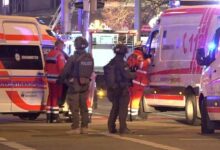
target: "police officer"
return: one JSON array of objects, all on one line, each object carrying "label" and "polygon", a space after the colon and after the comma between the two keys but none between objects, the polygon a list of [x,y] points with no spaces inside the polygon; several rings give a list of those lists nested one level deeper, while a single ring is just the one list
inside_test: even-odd
[{"label": "police officer", "polygon": [[[68,85],[67,97],[67,101],[72,114],[72,123],[71,128],[73,129],[67,132],[69,134],[86,134],[87,132],[88,125],[89,121],[88,110],[86,100],[87,102],[88,91],[90,79],[85,79],[83,84],[82,85],[80,80],[75,76],[73,72],[75,66],[76,68],[77,64],[77,60],[88,52],[84,50],[88,47],[88,43],[86,39],[82,37],[77,37],[74,42],[74,45],[76,50],[74,54],[68,60],[61,75],[62,80]],[[81,126],[80,123],[80,119],[79,112],[80,110],[81,120]]]},{"label": "police officer", "polygon": [[60,97],[62,90],[62,85],[57,84],[58,78],[63,69],[66,62],[65,56],[64,55],[62,51],[63,51],[64,43],[63,41],[58,39],[55,43],[55,48],[49,52],[46,58],[46,69],[49,86],[49,94],[47,102],[47,122],[49,123],[58,122],[59,117],[59,113],[58,100]]},{"label": "police officer", "polygon": [[110,133],[116,133],[117,131],[115,121],[116,123],[117,116],[119,116],[119,121],[120,125],[119,132],[121,134],[128,133],[130,132],[127,127],[126,120],[128,111],[129,97],[129,90],[128,90],[132,79],[135,78],[135,74],[131,73],[128,66],[124,59],[125,56],[128,51],[127,47],[123,44],[119,44],[115,46],[113,50],[116,55],[111,61],[112,64],[115,65],[115,78],[117,85],[117,87],[113,89],[109,89],[107,90],[107,94],[109,99],[112,103],[112,108],[110,112],[110,115],[108,119],[108,129]]}]

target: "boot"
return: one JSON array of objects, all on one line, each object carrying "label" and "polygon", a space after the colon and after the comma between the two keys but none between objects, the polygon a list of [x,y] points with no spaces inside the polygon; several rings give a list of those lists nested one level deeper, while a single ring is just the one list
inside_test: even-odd
[{"label": "boot", "polygon": [[88,134],[88,128],[84,128],[86,127],[82,128],[81,127],[80,132],[82,134]]},{"label": "boot", "polygon": [[81,130],[78,128],[74,129],[73,129],[66,132],[66,133],[70,135],[73,134],[74,135],[75,134],[76,135],[81,133]]}]

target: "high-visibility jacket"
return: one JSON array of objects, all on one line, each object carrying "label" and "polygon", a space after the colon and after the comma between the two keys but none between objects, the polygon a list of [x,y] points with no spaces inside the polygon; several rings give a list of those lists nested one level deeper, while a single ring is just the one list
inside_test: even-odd
[{"label": "high-visibility jacket", "polygon": [[50,51],[47,56],[46,59],[46,69],[48,81],[50,83],[55,83],[57,80],[59,76],[63,69],[66,62],[65,56],[63,52],[61,52],[63,51],[56,48],[55,49]]},{"label": "high-visibility jacket", "polygon": [[150,59],[144,59],[144,55],[142,51],[138,50],[134,50],[134,52],[130,55],[128,59],[128,63],[129,67],[134,69],[135,67],[136,77],[133,81],[132,81],[134,85],[144,86],[148,85],[149,79],[148,75],[147,74],[147,70],[150,63]]}]

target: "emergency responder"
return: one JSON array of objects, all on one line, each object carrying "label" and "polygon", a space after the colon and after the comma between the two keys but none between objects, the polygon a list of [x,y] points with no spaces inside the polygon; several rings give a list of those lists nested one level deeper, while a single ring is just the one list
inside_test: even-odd
[{"label": "emergency responder", "polygon": [[49,52],[46,58],[46,69],[49,86],[49,94],[47,104],[47,122],[49,123],[58,122],[59,118],[59,113],[58,100],[61,95],[62,89],[62,85],[58,84],[59,75],[63,69],[66,62],[65,56],[64,55],[62,51],[63,51],[64,43],[63,41],[58,39],[55,43],[55,48]]},{"label": "emergency responder", "polygon": [[[75,75],[75,70],[77,69],[77,65],[79,65],[78,61],[85,55],[88,54],[85,50],[88,46],[88,43],[86,39],[82,37],[77,37],[74,42],[74,45],[76,50],[74,54],[68,59],[67,63],[64,68],[63,72],[61,75],[62,80],[68,85],[67,98],[67,102],[71,111],[72,115],[72,124],[71,126],[72,130],[66,132],[69,134],[87,134],[89,119],[87,104],[88,91],[89,87],[90,79],[88,78],[82,78],[83,79],[84,79],[83,83],[81,83],[81,77],[80,78]],[[81,126],[80,123],[80,119],[79,112],[80,110],[81,120]],[[85,69],[84,72],[88,71],[90,69]],[[90,65],[90,63],[86,62],[88,63],[83,63],[89,65]],[[94,67],[94,63],[93,66],[91,66]],[[93,72],[93,68],[92,67],[92,69]],[[80,70],[79,68],[78,71]]]},{"label": "emergency responder", "polygon": [[117,87],[113,89],[107,89],[107,94],[109,99],[112,103],[112,108],[110,112],[110,115],[108,119],[108,129],[110,133],[117,133],[116,125],[115,123],[118,115],[119,117],[119,121],[120,125],[119,132],[120,134],[129,133],[130,131],[127,127],[126,120],[128,111],[129,97],[129,90],[128,90],[132,79],[135,78],[135,74],[131,72],[130,71],[128,66],[124,59],[125,56],[128,51],[127,47],[123,44],[119,44],[115,46],[113,50],[116,55],[111,61],[111,62],[115,67],[115,78],[117,85]]},{"label": "emergency responder", "polygon": [[[129,114],[131,115],[133,114],[138,115],[139,108],[139,104],[142,97],[143,96],[144,88],[148,85],[149,79],[147,72],[148,67],[151,61],[150,57],[148,57],[144,51],[144,48],[141,41],[138,41],[132,54],[128,57],[127,62],[131,70],[136,73],[136,78],[132,81],[132,85],[129,89],[130,93],[130,111],[133,112]],[[142,117],[144,117],[143,115]],[[138,102],[135,102],[136,101]]]}]

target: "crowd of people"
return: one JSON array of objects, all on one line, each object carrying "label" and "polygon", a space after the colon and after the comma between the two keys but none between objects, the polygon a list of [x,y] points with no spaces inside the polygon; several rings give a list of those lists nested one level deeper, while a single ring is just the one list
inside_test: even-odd
[{"label": "crowd of people", "polygon": [[[86,102],[89,90],[90,78],[94,70],[94,61],[90,53],[86,52],[86,49],[89,45],[87,41],[84,37],[77,37],[74,42],[75,50],[75,54],[69,57],[63,52],[64,44],[63,40],[57,40],[54,49],[50,51],[46,58],[46,69],[49,85],[49,94],[47,104],[47,122],[50,123],[59,122],[59,99],[66,99],[70,110],[72,114],[72,121],[71,130],[66,132],[69,134],[88,134],[88,125],[89,121],[88,110]],[[150,63],[150,59],[147,57],[143,46],[139,42],[132,53],[126,60],[125,57],[128,52],[127,46],[123,44],[117,44],[113,49],[115,56],[104,68],[104,76],[107,88],[107,96],[112,105],[108,120],[108,131],[113,134],[117,133],[124,134],[132,132],[128,128],[126,122],[128,111],[128,106],[131,99],[135,97],[141,98],[144,88],[148,83],[147,68]],[[116,128],[116,121],[119,117],[119,129]]]}]

